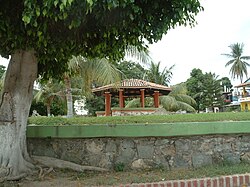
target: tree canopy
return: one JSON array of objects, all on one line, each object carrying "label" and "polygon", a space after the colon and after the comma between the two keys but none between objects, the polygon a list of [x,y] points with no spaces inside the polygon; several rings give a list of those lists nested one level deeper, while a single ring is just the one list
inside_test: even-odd
[{"label": "tree canopy", "polygon": [[219,107],[223,105],[223,99],[222,95],[223,87],[225,86],[228,88],[232,88],[229,86],[232,86],[230,80],[226,77],[221,78],[223,79],[218,79],[218,76],[213,73],[209,72],[210,73],[203,73],[202,70],[194,68],[191,72],[190,74],[190,78],[186,81],[187,91],[188,89],[188,94],[194,98],[197,104],[197,108],[198,112],[207,108]]},{"label": "tree canopy", "polygon": [[145,46],[145,39],[151,43],[160,40],[163,34],[167,33],[169,29],[173,28],[177,25],[189,25],[193,26],[195,22],[194,16],[203,9],[198,0],[183,0],[163,1],[159,0],[153,1],[117,0],[107,1],[93,0],[60,0],[45,1],[23,0],[11,0],[1,2],[0,13],[0,55],[7,57],[12,54],[16,50],[21,50],[34,49],[38,58],[39,66],[38,70],[40,74],[46,77],[53,75],[60,75],[60,73],[65,71],[66,65],[71,56],[80,54],[86,57],[106,57],[114,59],[124,58],[126,46],[131,45],[135,46],[141,49]]}]

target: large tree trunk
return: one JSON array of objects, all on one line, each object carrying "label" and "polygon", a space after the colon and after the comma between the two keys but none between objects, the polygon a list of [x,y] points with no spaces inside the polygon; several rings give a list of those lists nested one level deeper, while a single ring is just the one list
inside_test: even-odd
[{"label": "large tree trunk", "polygon": [[19,50],[14,52],[11,57],[10,62],[6,74],[2,98],[0,105],[0,178],[7,179],[11,180],[23,177],[25,174],[29,173],[34,166],[31,164],[31,160],[27,152],[26,143],[26,129],[28,116],[32,100],[33,94],[33,83],[36,78],[37,74],[37,59],[33,50],[27,51]]},{"label": "large tree trunk", "polygon": [[64,76],[64,80],[66,89],[66,93],[67,107],[67,116],[68,118],[73,117],[73,102],[71,88],[71,82],[70,78],[66,73]]}]

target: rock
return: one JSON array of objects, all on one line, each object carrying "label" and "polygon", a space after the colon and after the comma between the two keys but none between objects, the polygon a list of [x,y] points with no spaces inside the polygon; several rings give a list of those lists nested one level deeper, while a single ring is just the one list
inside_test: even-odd
[{"label": "rock", "polygon": [[211,165],[212,163],[212,157],[210,155],[200,154],[194,154],[192,157],[192,163],[194,168],[200,167],[202,166]]},{"label": "rock", "polygon": [[241,156],[241,160],[245,162],[250,163],[250,152],[247,152]]},{"label": "rock", "polygon": [[100,141],[96,140],[92,140],[91,142],[86,144],[86,148],[88,152],[95,154],[100,154],[102,151],[104,147],[104,143]]},{"label": "rock", "polygon": [[139,143],[137,146],[138,156],[139,158],[148,159],[152,159],[154,151],[154,146],[140,145]]},{"label": "rock", "polygon": [[223,155],[225,161],[231,164],[236,164],[240,163],[240,154],[238,153],[225,153],[224,156]]},{"label": "rock", "polygon": [[132,162],[131,168],[134,169],[148,169],[152,167],[151,164],[152,166],[152,160],[144,159],[146,160],[142,159],[137,159],[139,160],[134,160],[136,161]]}]

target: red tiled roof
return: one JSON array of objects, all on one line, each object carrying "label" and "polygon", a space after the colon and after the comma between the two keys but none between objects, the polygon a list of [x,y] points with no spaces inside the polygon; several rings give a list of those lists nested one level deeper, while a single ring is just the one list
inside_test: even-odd
[{"label": "red tiled roof", "polygon": [[96,88],[92,89],[92,92],[95,92],[102,91],[114,88],[138,88],[142,89],[144,88],[153,89],[162,90],[171,91],[171,88],[169,87],[154,83],[145,81],[146,80],[134,79],[126,79],[124,80],[123,80],[119,83],[115,83],[111,84]]}]

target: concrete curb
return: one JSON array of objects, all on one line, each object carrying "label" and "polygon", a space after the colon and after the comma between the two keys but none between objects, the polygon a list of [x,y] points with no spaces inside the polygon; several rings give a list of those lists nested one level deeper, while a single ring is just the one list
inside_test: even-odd
[{"label": "concrete curb", "polygon": [[119,185],[119,187],[250,187],[250,173],[246,173],[248,174],[243,174],[226,176],[207,178],[192,179],[184,180],[177,180],[165,181],[149,183],[142,183],[138,184],[132,183],[134,184]]}]

